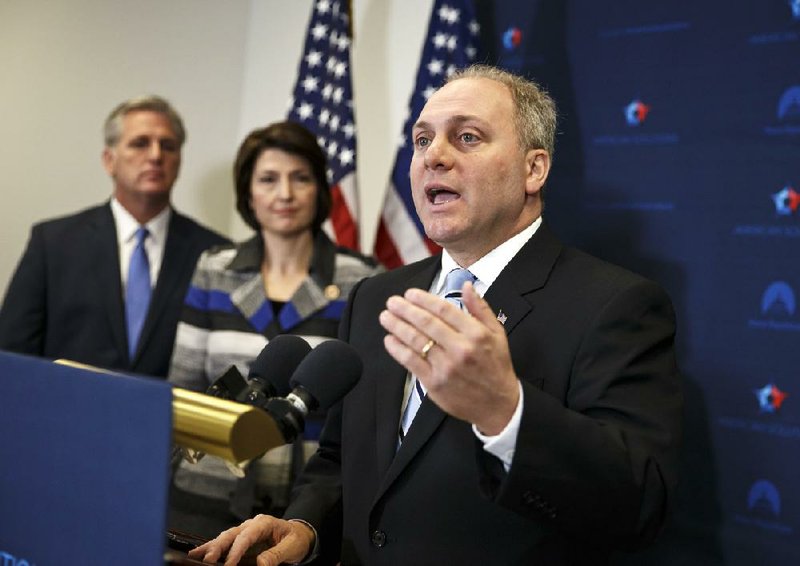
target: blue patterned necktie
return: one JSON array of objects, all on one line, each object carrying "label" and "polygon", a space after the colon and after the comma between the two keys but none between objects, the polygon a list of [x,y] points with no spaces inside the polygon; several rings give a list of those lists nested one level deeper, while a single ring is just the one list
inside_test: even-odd
[{"label": "blue patterned necktie", "polygon": [[133,359],[148,310],[151,294],[150,271],[149,262],[144,243],[149,234],[146,228],[140,227],[136,233],[136,245],[131,256],[128,273],[125,302],[129,355],[129,359]]},{"label": "blue patterned necktie", "polygon": [[[458,268],[449,272],[446,277],[442,294],[444,298],[462,308],[463,306],[461,299],[462,294],[461,289],[466,281],[474,282],[477,278],[469,271],[462,268]],[[420,406],[426,395],[418,379],[414,375],[413,380],[414,387],[409,397],[401,422],[400,428],[398,432],[400,442],[403,441]]]}]

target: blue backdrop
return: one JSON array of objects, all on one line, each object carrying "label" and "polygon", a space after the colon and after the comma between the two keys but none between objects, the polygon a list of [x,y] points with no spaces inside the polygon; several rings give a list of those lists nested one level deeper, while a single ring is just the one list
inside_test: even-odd
[{"label": "blue backdrop", "polygon": [[800,564],[800,383],[797,366],[800,336],[798,244],[800,233],[800,0],[676,1],[667,2],[564,0],[486,0],[477,3],[489,60],[538,80],[558,101],[561,120],[553,173],[545,191],[545,217],[565,241],[660,281],[671,294],[679,315],[679,356],[685,377],[686,427],[681,483],[672,519],[661,541],[647,553],[621,559],[620,564]]}]

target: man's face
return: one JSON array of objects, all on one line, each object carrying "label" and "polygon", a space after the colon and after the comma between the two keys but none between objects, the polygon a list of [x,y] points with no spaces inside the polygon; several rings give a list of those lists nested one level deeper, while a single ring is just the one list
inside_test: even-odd
[{"label": "man's face", "polygon": [[428,100],[413,129],[414,152],[410,169],[412,192],[415,206],[429,238],[446,248],[463,265],[475,261],[527,226],[540,214],[541,206],[538,195],[549,168],[549,156],[542,150],[521,151],[514,123],[513,103],[510,92],[504,84],[485,78],[464,78],[445,85]]},{"label": "man's face", "polygon": [[114,181],[114,196],[124,205],[131,202],[145,200],[152,203],[168,203],[171,189],[178,175],[181,159],[181,150],[177,135],[173,130],[167,117],[163,114],[151,111],[133,111],[123,116],[121,136],[116,145],[103,151],[103,165]]}]

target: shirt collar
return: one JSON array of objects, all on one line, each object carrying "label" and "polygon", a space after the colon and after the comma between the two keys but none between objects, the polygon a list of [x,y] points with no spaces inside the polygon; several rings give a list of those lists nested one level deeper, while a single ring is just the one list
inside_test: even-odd
[{"label": "shirt collar", "polygon": [[[122,245],[128,242],[135,237],[136,232],[140,226],[138,222],[121,204],[117,199],[112,197],[110,204],[117,231],[118,244]],[[148,230],[151,241],[159,245],[163,245],[166,239],[167,230],[172,211],[170,206],[168,206],[144,225]]]},{"label": "shirt collar", "polygon": [[447,251],[443,249],[440,273],[432,290],[433,294],[440,294],[447,274],[454,269],[461,267],[466,267],[477,278],[484,290],[490,287],[505,267],[537,231],[542,222],[542,217],[540,216],[527,227],[495,248],[487,254],[469,266],[460,266],[450,255]]}]

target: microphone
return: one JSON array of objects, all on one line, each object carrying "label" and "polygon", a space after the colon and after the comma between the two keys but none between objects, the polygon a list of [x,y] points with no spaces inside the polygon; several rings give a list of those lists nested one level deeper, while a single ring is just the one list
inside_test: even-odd
[{"label": "microphone", "polygon": [[292,391],[284,398],[273,398],[268,400],[265,409],[275,420],[286,442],[292,442],[304,429],[306,416],[317,408],[328,409],[347,394],[361,377],[363,364],[359,355],[352,346],[339,340],[327,340],[316,347],[300,362],[290,380]]},{"label": "microphone", "polygon": [[231,366],[223,375],[216,379],[206,391],[208,395],[262,407],[270,397],[287,395],[290,391],[289,381],[292,374],[304,357],[310,352],[311,348],[307,342],[298,336],[288,335],[278,335],[267,343],[252,363],[246,380],[235,366]]},{"label": "microphone", "polygon": [[262,407],[270,398],[278,396],[283,397],[290,393],[290,377],[302,361],[311,351],[311,347],[307,341],[297,336],[285,334],[276,336],[266,345],[252,363],[248,373],[248,382],[247,389],[236,396],[237,401]]},{"label": "microphone", "polygon": [[[264,409],[269,399],[278,395],[284,396],[290,392],[289,380],[292,374],[311,349],[310,345],[301,337],[290,335],[278,335],[267,343],[250,366],[247,379],[244,378],[234,364],[208,387],[206,394],[215,397],[255,406]],[[181,457],[191,463],[196,463],[205,456],[203,452],[189,448],[176,448],[173,454],[173,462]],[[237,475],[241,475],[241,470],[232,468]],[[283,433],[279,426],[277,431]]]}]

